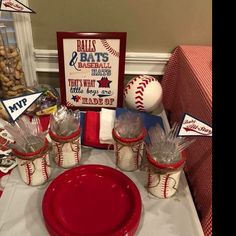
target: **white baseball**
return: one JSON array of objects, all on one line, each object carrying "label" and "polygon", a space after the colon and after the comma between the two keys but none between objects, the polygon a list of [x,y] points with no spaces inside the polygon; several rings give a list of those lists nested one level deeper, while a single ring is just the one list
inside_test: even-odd
[{"label": "white baseball", "polygon": [[150,112],[154,111],[159,105],[162,99],[162,88],[160,84],[157,79],[151,76],[145,75],[139,75],[130,80],[124,89],[124,98],[126,103],[129,108],[141,111]]}]

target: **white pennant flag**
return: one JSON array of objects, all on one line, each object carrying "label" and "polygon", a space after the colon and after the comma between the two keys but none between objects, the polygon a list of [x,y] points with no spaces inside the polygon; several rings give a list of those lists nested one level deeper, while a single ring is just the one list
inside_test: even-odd
[{"label": "white pennant flag", "polygon": [[0,10],[3,11],[19,12],[30,13],[35,13],[35,12],[23,4],[16,0],[0,0]]},{"label": "white pennant flag", "polygon": [[201,121],[187,114],[185,114],[181,125],[179,131],[178,136],[206,136],[211,137],[212,135],[212,127]]},{"label": "white pennant flag", "polygon": [[27,110],[27,108],[31,106],[43,93],[44,92],[40,92],[32,94],[23,96],[22,96],[4,100],[2,100],[2,104],[3,104],[6,110],[13,121],[14,121]]}]

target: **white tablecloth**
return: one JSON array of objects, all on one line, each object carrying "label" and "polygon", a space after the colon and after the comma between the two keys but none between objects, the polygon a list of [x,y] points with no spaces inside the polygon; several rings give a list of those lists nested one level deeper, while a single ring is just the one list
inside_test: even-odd
[{"label": "white tablecloth", "polygon": [[[175,196],[169,199],[158,199],[148,193],[145,188],[147,181],[146,171],[139,171],[132,172],[123,172],[132,179],[139,189],[142,198],[143,210],[140,224],[136,236],[154,236],[158,235],[163,236],[203,236],[202,230],[185,177],[184,172],[181,176],[179,188]],[[27,185],[23,183],[18,173],[17,167],[10,176],[7,183],[2,196],[0,199],[0,236],[47,236],[48,233],[44,224],[44,220],[42,214],[41,205],[45,190],[50,182],[42,186],[36,187],[27,186]],[[114,151],[109,151],[96,149],[84,148],[83,147],[81,164],[100,164],[109,166],[117,169],[115,165]],[[52,179],[65,170],[55,167],[54,166]]]}]

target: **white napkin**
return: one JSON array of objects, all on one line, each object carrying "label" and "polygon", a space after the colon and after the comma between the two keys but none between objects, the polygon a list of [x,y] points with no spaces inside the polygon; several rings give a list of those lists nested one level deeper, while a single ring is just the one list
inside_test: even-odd
[{"label": "white napkin", "polygon": [[99,137],[100,143],[113,144],[114,142],[112,135],[112,130],[114,126],[115,115],[116,111],[114,110],[103,108],[102,107],[100,114],[100,124]]}]

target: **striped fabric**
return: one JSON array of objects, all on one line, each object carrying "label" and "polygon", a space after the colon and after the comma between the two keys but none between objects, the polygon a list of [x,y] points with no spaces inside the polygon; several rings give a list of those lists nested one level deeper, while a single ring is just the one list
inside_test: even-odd
[{"label": "striped fabric", "polygon": [[[166,110],[170,112],[170,123],[181,122],[184,114],[187,113],[212,126],[212,48],[205,46],[187,46],[178,46],[174,51],[167,66],[162,82],[163,94],[163,103]],[[212,236],[212,139],[208,137],[197,137],[195,143],[190,146],[187,150],[187,161],[185,169],[189,184],[204,232],[206,236]]]}]

